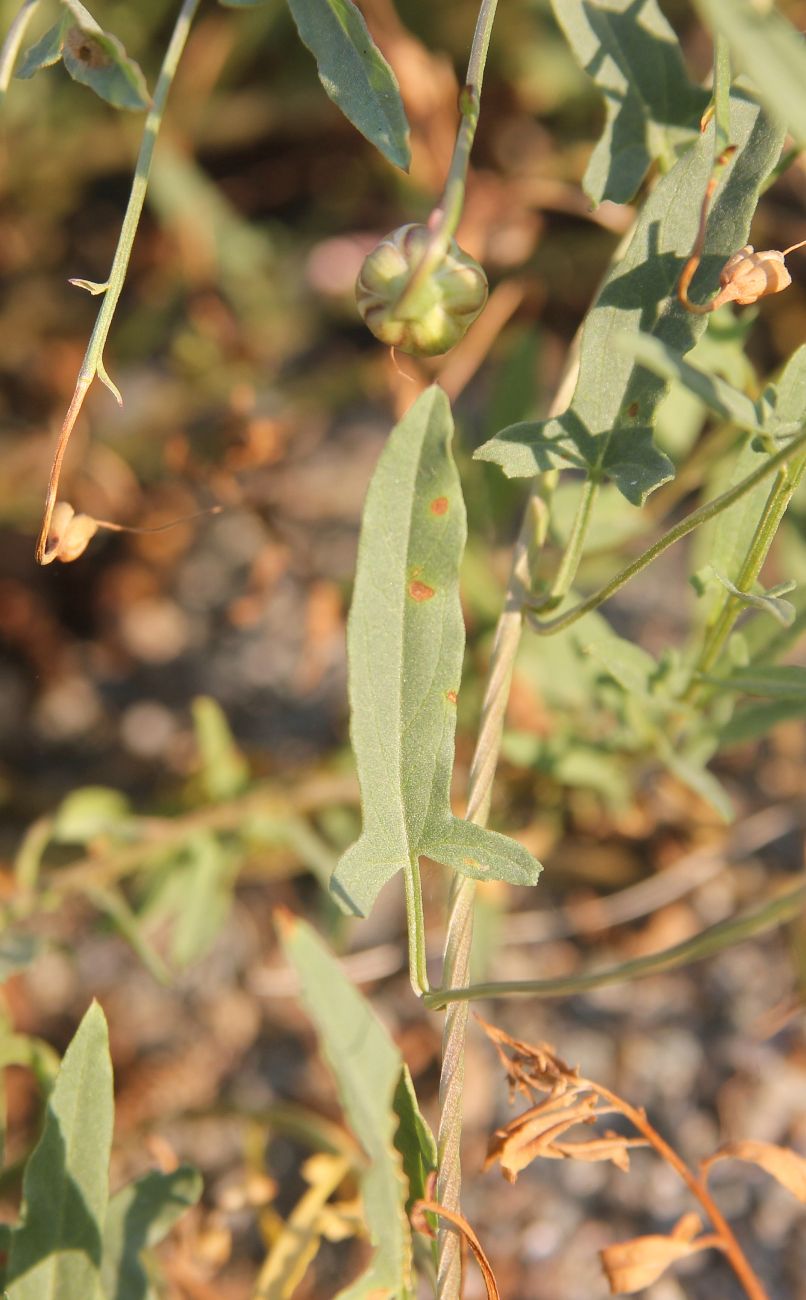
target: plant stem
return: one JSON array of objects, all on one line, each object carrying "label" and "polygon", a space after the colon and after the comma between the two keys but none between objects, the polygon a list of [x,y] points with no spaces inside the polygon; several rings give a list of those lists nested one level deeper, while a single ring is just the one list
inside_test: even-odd
[{"label": "plant stem", "polygon": [[806,429],[800,432],[792,441],[732,488],[694,511],[662,535],[656,542],[601,588],[563,614],[550,619],[540,619],[530,613],[530,627],[540,635],[551,635],[564,630],[607,601],[623,586],[647,567],[661,554],[672,545],[731,506],[771,473],[792,458],[792,452],[806,444]]},{"label": "plant stem", "polygon": [[526,996],[541,998],[569,996],[669,970],[694,961],[704,959],[801,915],[806,898],[806,884],[802,883],[795,889],[766,903],[755,911],[717,924],[682,942],[664,950],[597,971],[553,979],[492,982],[434,989],[423,998],[425,1005],[434,1010],[460,1002],[497,997]]},{"label": "plant stem", "polygon": [[463,210],[470,155],[476,132],[480,112],[481,92],[485,67],[498,0],[481,0],[467,71],[466,83],[460,94],[461,119],[451,162],[442,196],[428,221],[433,235],[419,263],[406,284],[396,305],[397,314],[404,311],[416,317],[419,307],[418,298],[421,287],[445,256],[458,227]]},{"label": "plant stem", "polygon": [[732,70],[729,46],[723,35],[716,34],[714,42],[714,72],[712,105],[715,123],[714,150],[715,159],[719,159],[730,143],[730,94]]},{"label": "plant stem", "polygon": [[71,433],[88,391],[96,377],[106,385],[121,404],[122,398],[104,369],[103,352],[114,314],[123,286],[133,244],[144,203],[156,139],[161,126],[168,96],[200,0],[183,0],[162,64],[154,93],[152,106],[148,113],[136,164],[133,182],[107,284],[104,289],[102,302],[77,379],[74,394],[60,432],[52,466],[41,527],[36,549],[36,559],[39,564],[49,564],[56,556],[48,548],[48,536],[58,491],[61,468]]},{"label": "plant stem", "polygon": [[[750,592],[759,575],[783,516],[806,468],[806,458],[802,457],[793,465],[780,468],[753,536],[745,559],[736,581],[738,591]],[[703,647],[692,672],[692,679],[683,699],[690,701],[698,692],[702,684],[696,680],[699,675],[711,672],[731,633],[736,620],[745,607],[740,597],[728,593],[721,610],[706,637]]]},{"label": "plant stem", "polygon": [[12,22],[5,40],[0,51],[0,107],[5,98],[20,48],[30,21],[40,0],[23,0],[20,10]]},{"label": "plant stem", "polygon": [[412,989],[418,998],[430,990],[427,973],[425,930],[421,884],[418,860],[415,856],[404,868],[404,880],[409,956],[409,973]]},{"label": "plant stem", "polygon": [[571,532],[556,575],[545,603],[541,608],[553,608],[561,604],[573,583],[580,563],[596,497],[600,486],[598,478],[591,475],[586,481],[578,505]]},{"label": "plant stem", "polygon": [[[548,509],[534,511],[532,504],[545,491],[540,476],[534,482],[514,550],[512,567],[501,614],[496,628],[478,735],[469,777],[467,819],[481,825],[486,825],[500,748],[512,674],[523,625],[523,611],[529,588],[530,562],[534,548],[543,544],[547,530]],[[447,1006],[443,1032],[439,1122],[437,1200],[451,1212],[460,1211],[461,1173],[460,1149],[464,1074],[464,1047],[469,1003],[460,1000]],[[441,982],[458,988],[469,984],[476,881],[456,874],[452,884]],[[439,1300],[459,1300],[461,1284],[461,1244],[455,1233],[441,1224],[438,1233],[438,1265],[437,1292]],[[579,332],[570,350],[563,375],[548,413],[552,417],[567,408],[579,373]],[[555,472],[546,476],[552,485],[557,481]]]},{"label": "plant stem", "polygon": [[676,1172],[705,1211],[718,1235],[722,1249],[750,1300],[768,1300],[767,1294],[744,1254],[729,1224],[722,1214],[707,1188],[704,1178],[695,1176],[679,1155],[652,1126],[643,1110],[637,1109],[602,1085],[587,1079],[580,1081],[582,1085],[612,1105],[625,1116],[659,1154]]}]

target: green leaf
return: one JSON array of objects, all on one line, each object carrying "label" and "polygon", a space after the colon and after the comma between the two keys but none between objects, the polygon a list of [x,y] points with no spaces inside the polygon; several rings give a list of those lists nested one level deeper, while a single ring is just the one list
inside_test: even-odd
[{"label": "green leaf", "polygon": [[404,1062],[393,1100],[394,1111],[400,1123],[395,1137],[395,1145],[403,1158],[403,1165],[409,1188],[406,1206],[408,1213],[415,1200],[426,1197],[426,1182],[429,1174],[438,1167],[438,1155],[436,1142],[432,1132],[420,1111],[413,1082],[408,1067]]},{"label": "green leaf", "polygon": [[677,751],[669,744],[658,738],[656,745],[658,756],[664,764],[679,780],[713,808],[727,822],[732,821],[735,815],[732,801],[717,777],[700,763],[688,756]]},{"label": "green leaf", "polygon": [[150,924],[168,919],[174,920],[174,928],[171,943],[171,959],[179,966],[187,965],[204,955],[216,938],[230,910],[234,877],[232,852],[211,832],[199,831],[184,844],[178,854],[167,861],[141,913],[142,919]]},{"label": "green leaf", "polygon": [[407,1191],[402,1159],[394,1143],[397,1120],[393,1106],[403,1064],[400,1054],[367,1002],[353,986],[310,926],[286,913],[278,914],[278,926],[284,951],[299,976],[302,1002],[316,1029],[322,1051],[332,1071],[347,1120],[366,1153],[367,1161],[361,1180],[364,1214],[375,1252],[366,1273],[355,1283],[339,1293],[338,1300],[355,1300],[375,1294],[402,1300],[411,1294],[411,1233],[405,1210]]},{"label": "green leaf", "polygon": [[774,434],[780,436],[785,432],[796,432],[803,427],[806,404],[806,345],[801,345],[790,357],[776,383],[765,390],[762,400],[765,414],[765,427]]},{"label": "green leaf", "polygon": [[348,628],[352,738],[362,795],[363,830],[360,838],[338,861],[331,887],[344,906],[355,913],[366,914],[386,880],[422,854],[472,877],[534,884],[540,868],[528,852],[510,839],[454,817],[449,806],[456,713],[464,644],[464,627],[459,596],[459,567],[466,537],[466,518],[459,477],[449,449],[453,426],[448,398],[434,385],[420,396],[392,433],[370,484],[363,517],[355,586]]},{"label": "green leaf", "polygon": [[806,700],[785,699],[767,703],[749,706],[738,710],[722,730],[719,737],[720,746],[724,747],[756,740],[765,735],[775,726],[780,723],[793,721],[806,715]]},{"label": "green leaf", "polygon": [[[676,299],[676,285],[695,239],[701,202],[713,163],[713,124],[650,194],[624,257],[613,265],[583,328],[578,382],[569,408],[562,416],[536,423],[525,422],[508,427],[476,452],[478,458],[499,464],[508,477],[528,476],[543,471],[551,460],[547,450],[554,447],[558,461],[567,460],[568,443],[595,475],[607,472],[608,446],[618,434],[619,458],[614,480],[628,499],[643,495],[670,477],[674,470],[669,460],[653,450],[654,463],[647,462],[648,439],[642,431],[653,425],[655,409],[668,388],[669,380],[652,374],[614,346],[617,335],[648,333],[681,356],[691,349],[705,327],[705,319],[686,312]],[[710,292],[727,257],[745,242],[759,192],[780,151],[781,131],[764,117],[757,106],[741,96],[732,97],[733,138],[739,149],[717,193],[709,219],[705,254],[695,298]],[[630,439],[634,439],[634,455],[630,462]]]},{"label": "green leaf", "polygon": [[101,98],[118,108],[139,111],[147,109],[151,102],[144,76],[138,64],[128,56],[121,42],[114,36],[101,28],[79,0],[59,0],[73,20],[67,24],[63,37],[62,58],[66,70],[74,80],[90,87]]},{"label": "green leaf", "polygon": [[410,161],[408,124],[394,73],[374,43],[361,14],[351,0],[287,0],[301,39],[315,57],[320,80],[328,95],[353,125],[393,163],[407,171]]},{"label": "green leaf", "polygon": [[233,739],[225,714],[216,701],[208,697],[198,697],[193,701],[192,710],[196,741],[201,759],[201,778],[207,797],[213,801],[225,800],[243,791],[249,781],[249,765]]},{"label": "green leaf", "polygon": [[594,204],[606,200],[624,204],[632,199],[654,159],[672,160],[681,149],[695,138],[709,96],[691,84],[687,76],[678,41],[655,0],[557,0],[552,0],[553,11],[582,67],[591,76],[605,98],[606,120],[603,135],[593,152],[582,184]]},{"label": "green leaf", "polygon": [[680,382],[709,408],[724,419],[753,432],[762,432],[761,416],[755,404],[751,399],[715,374],[705,372],[687,362],[658,339],[639,332],[635,334],[618,337],[614,342],[618,350],[633,356],[637,363],[664,379]]},{"label": "green leaf", "polygon": [[757,0],[695,0],[696,6],[707,23],[726,38],[735,66],[752,80],[754,90],[767,109],[781,119],[801,146],[806,145],[806,51],[801,33],[779,13],[773,3],[761,3]]},{"label": "green leaf", "polygon": [[100,786],[89,786],[71,792],[62,802],[55,815],[52,836],[59,843],[84,844],[100,836],[119,833],[122,825],[130,819],[129,803],[125,796],[117,790]]},{"label": "green leaf", "polygon": [[270,0],[218,0],[224,7],[237,8],[243,8],[256,7],[261,4],[266,4]]},{"label": "green leaf", "polygon": [[122,1188],[111,1198],[106,1216],[103,1240],[102,1279],[102,1294],[105,1300],[147,1300],[151,1294],[148,1280],[141,1259],[142,1252],[162,1240],[177,1220],[198,1201],[202,1191],[201,1175],[189,1166],[181,1166],[171,1173],[151,1172]]},{"label": "green leaf", "polygon": [[647,701],[651,698],[651,680],[658,671],[658,664],[648,652],[626,639],[613,633],[602,635],[584,645],[584,651],[601,663],[606,670],[630,696],[638,696]]},{"label": "green leaf", "polygon": [[42,1135],[26,1166],[23,1183],[22,1224],[13,1231],[6,1283],[8,1300],[96,1300],[99,1294],[103,1225],[107,1208],[109,1163],[113,1121],[112,1071],[105,1018],[98,1003],[92,1003],[68,1048],[47,1104]]},{"label": "green leaf", "polygon": [[795,700],[806,700],[806,667],[795,665],[782,665],[780,666],[758,667],[740,672],[736,672],[724,677],[703,676],[699,679],[705,681],[721,690],[740,692],[752,695],[774,697],[782,697]]},{"label": "green leaf", "polygon": [[29,79],[34,76],[37,71],[54,65],[61,59],[64,36],[69,24],[67,15],[51,28],[33,45],[26,52],[15,74],[18,79]]},{"label": "green leaf", "polygon": [[789,627],[795,621],[796,609],[792,603],[780,597],[783,593],[791,590],[795,583],[787,582],[767,591],[760,592],[743,590],[735,586],[730,580],[714,568],[714,575],[721,585],[744,605],[768,614],[784,627]]}]

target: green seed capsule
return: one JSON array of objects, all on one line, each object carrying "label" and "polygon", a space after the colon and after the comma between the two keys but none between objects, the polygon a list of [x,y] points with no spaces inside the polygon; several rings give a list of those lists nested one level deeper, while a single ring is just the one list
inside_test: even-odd
[{"label": "green seed capsule", "polygon": [[371,332],[383,343],[415,356],[437,355],[448,351],[459,342],[485,305],[488,292],[487,279],[482,267],[452,240],[445,256],[422,282],[412,286],[412,277],[431,241],[432,232],[422,224],[408,224],[387,235],[365,259],[357,280],[356,295],[358,309]]}]

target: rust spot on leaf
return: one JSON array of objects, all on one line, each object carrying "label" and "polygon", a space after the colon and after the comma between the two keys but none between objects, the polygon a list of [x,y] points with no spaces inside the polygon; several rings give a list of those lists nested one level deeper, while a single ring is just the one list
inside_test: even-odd
[{"label": "rust spot on leaf", "polygon": [[450,690],[446,692],[447,698],[450,702],[455,704],[457,701],[457,692],[454,690]]},{"label": "rust spot on leaf", "polygon": [[108,55],[99,42],[86,32],[75,26],[68,30],[65,37],[64,44],[70,54],[77,60],[89,68],[95,70],[110,66],[111,61]]},{"label": "rust spot on leaf", "polygon": [[627,410],[627,414],[630,418],[634,418],[638,415],[640,407],[638,401],[633,401],[630,405]]},{"label": "rust spot on leaf", "polygon": [[416,602],[424,602],[429,600],[435,596],[435,589],[418,580],[412,580],[408,587],[409,594]]},{"label": "rust spot on leaf", "polygon": [[434,498],[430,503],[430,509],[433,514],[440,516],[447,513],[449,506],[448,498],[444,496]]},{"label": "rust spot on leaf", "polygon": [[463,862],[466,866],[474,868],[480,871],[484,870],[483,864],[470,857],[464,857]]}]

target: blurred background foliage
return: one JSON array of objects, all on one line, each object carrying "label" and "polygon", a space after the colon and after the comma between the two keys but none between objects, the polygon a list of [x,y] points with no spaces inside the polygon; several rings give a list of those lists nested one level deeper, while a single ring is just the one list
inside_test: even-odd
[{"label": "blurred background foliage", "polygon": [[[546,0],[512,0],[499,8],[460,242],[486,266],[493,291],[488,309],[455,353],[422,367],[405,357],[398,370],[357,318],[352,285],[363,255],[387,229],[428,215],[441,187],[453,143],[457,96],[475,17],[473,0],[365,0],[361,9],[398,77],[413,131],[412,174],[395,173],[331,106],[281,0],[242,10],[203,4],[172,91],[140,230],[105,360],[126,404],[94,388],[68,453],[62,494],[81,511],[143,529],[216,504],[223,512],[152,534],[100,535],[76,564],[37,569],[32,552],[54,440],[98,306],[66,279],[105,280],[125,203],[143,119],[111,109],[56,68],[11,84],[0,141],[0,457],[0,839],[7,920],[46,945],[32,969],[7,985],[8,1016],[20,1032],[63,1048],[90,994],[100,995],[111,1024],[119,1093],[120,1176],[171,1145],[207,1174],[206,1205],[164,1258],[165,1295],[243,1297],[300,1190],[299,1150],[326,1146],[312,1118],[282,1110],[291,1097],[319,1111],[333,1104],[276,955],[269,914],[279,900],[312,913],[371,981],[426,1100],[433,1099],[440,1026],[407,996],[398,896],[392,891],[363,929],[339,918],[321,886],[358,821],[347,735],[344,629],[364,490],[390,425],[425,378],[436,375],[457,400],[458,452],[471,523],[464,584],[469,646],[459,714],[457,801],[461,804],[487,655],[526,489],[471,459],[473,449],[505,424],[544,412],[570,342],[632,213],[607,202],[592,212],[579,184],[604,114],[598,94],[573,60]],[[611,936],[608,953],[627,957],[685,936],[798,868],[806,737],[790,708],[767,741],[727,748],[718,767],[739,815],[730,834],[705,802],[642,761],[618,689],[567,640],[526,637],[515,677],[494,817],[546,861],[539,901],[526,896],[498,968],[509,977],[536,967],[522,940],[544,939],[540,973],[569,973],[597,940],[571,941],[544,911],[649,879],[670,863],[715,852],[736,864],[640,926]],[[792,995],[792,968],[780,943],[716,963],[705,992],[688,974],[662,976],[650,992],[609,991],[550,1014],[563,1056],[582,1051],[633,1100],[657,1106],[694,1146],[717,1122],[757,1120],[774,1141],[802,1133],[806,1118],[795,1102],[806,1041],[781,1008]],[[509,1203],[499,1238],[505,1295],[563,1300],[605,1294],[586,1265],[614,1213],[634,1224],[646,1212],[647,1184],[614,1191],[612,1174],[574,1169],[553,1188],[541,1169],[502,1199],[488,1174],[468,1209],[482,1237]],[[677,389],[664,405],[659,442],[684,471],[640,512],[604,488],[579,588],[601,583],[659,526],[727,478],[738,443]],[[741,316],[716,319],[698,356],[752,394],[805,337],[806,263],[793,256],[793,288]],[[683,643],[697,604],[686,578],[697,556],[674,549],[607,609],[616,629],[656,654]],[[164,0],[105,0],[94,11],[153,80],[177,7]],[[782,247],[803,237],[806,170],[799,159],[766,195],[751,236],[757,247]],[[773,1295],[803,1297],[797,1260],[806,1240],[748,1192],[738,1211],[767,1232]],[[3,1191],[11,1200],[36,1117],[36,1074],[9,1070],[10,1149]],[[806,498],[800,490],[769,565],[775,577],[806,580]],[[470,1048],[477,1094],[468,1100],[471,1161],[503,1100],[491,1064]],[[667,0],[693,79],[708,76],[711,47],[684,0]],[[481,964],[507,935],[502,890],[491,888],[480,921]],[[328,1245],[297,1295],[323,1297],[347,1246]],[[760,1037],[743,1057],[737,1027],[771,1014],[784,1026],[773,1048]],[[576,491],[570,474],[558,494],[552,554],[570,521]],[[429,914],[438,931],[444,884],[435,871],[426,881]],[[696,1276],[685,1295],[730,1296]],[[806,28],[806,2],[782,5],[797,27]],[[18,4],[1,0],[0,27],[6,31]],[[679,1194],[664,1185],[659,1193],[673,1216]],[[42,1081],[53,1063],[30,1048]],[[770,802],[773,829],[752,830]]]}]

